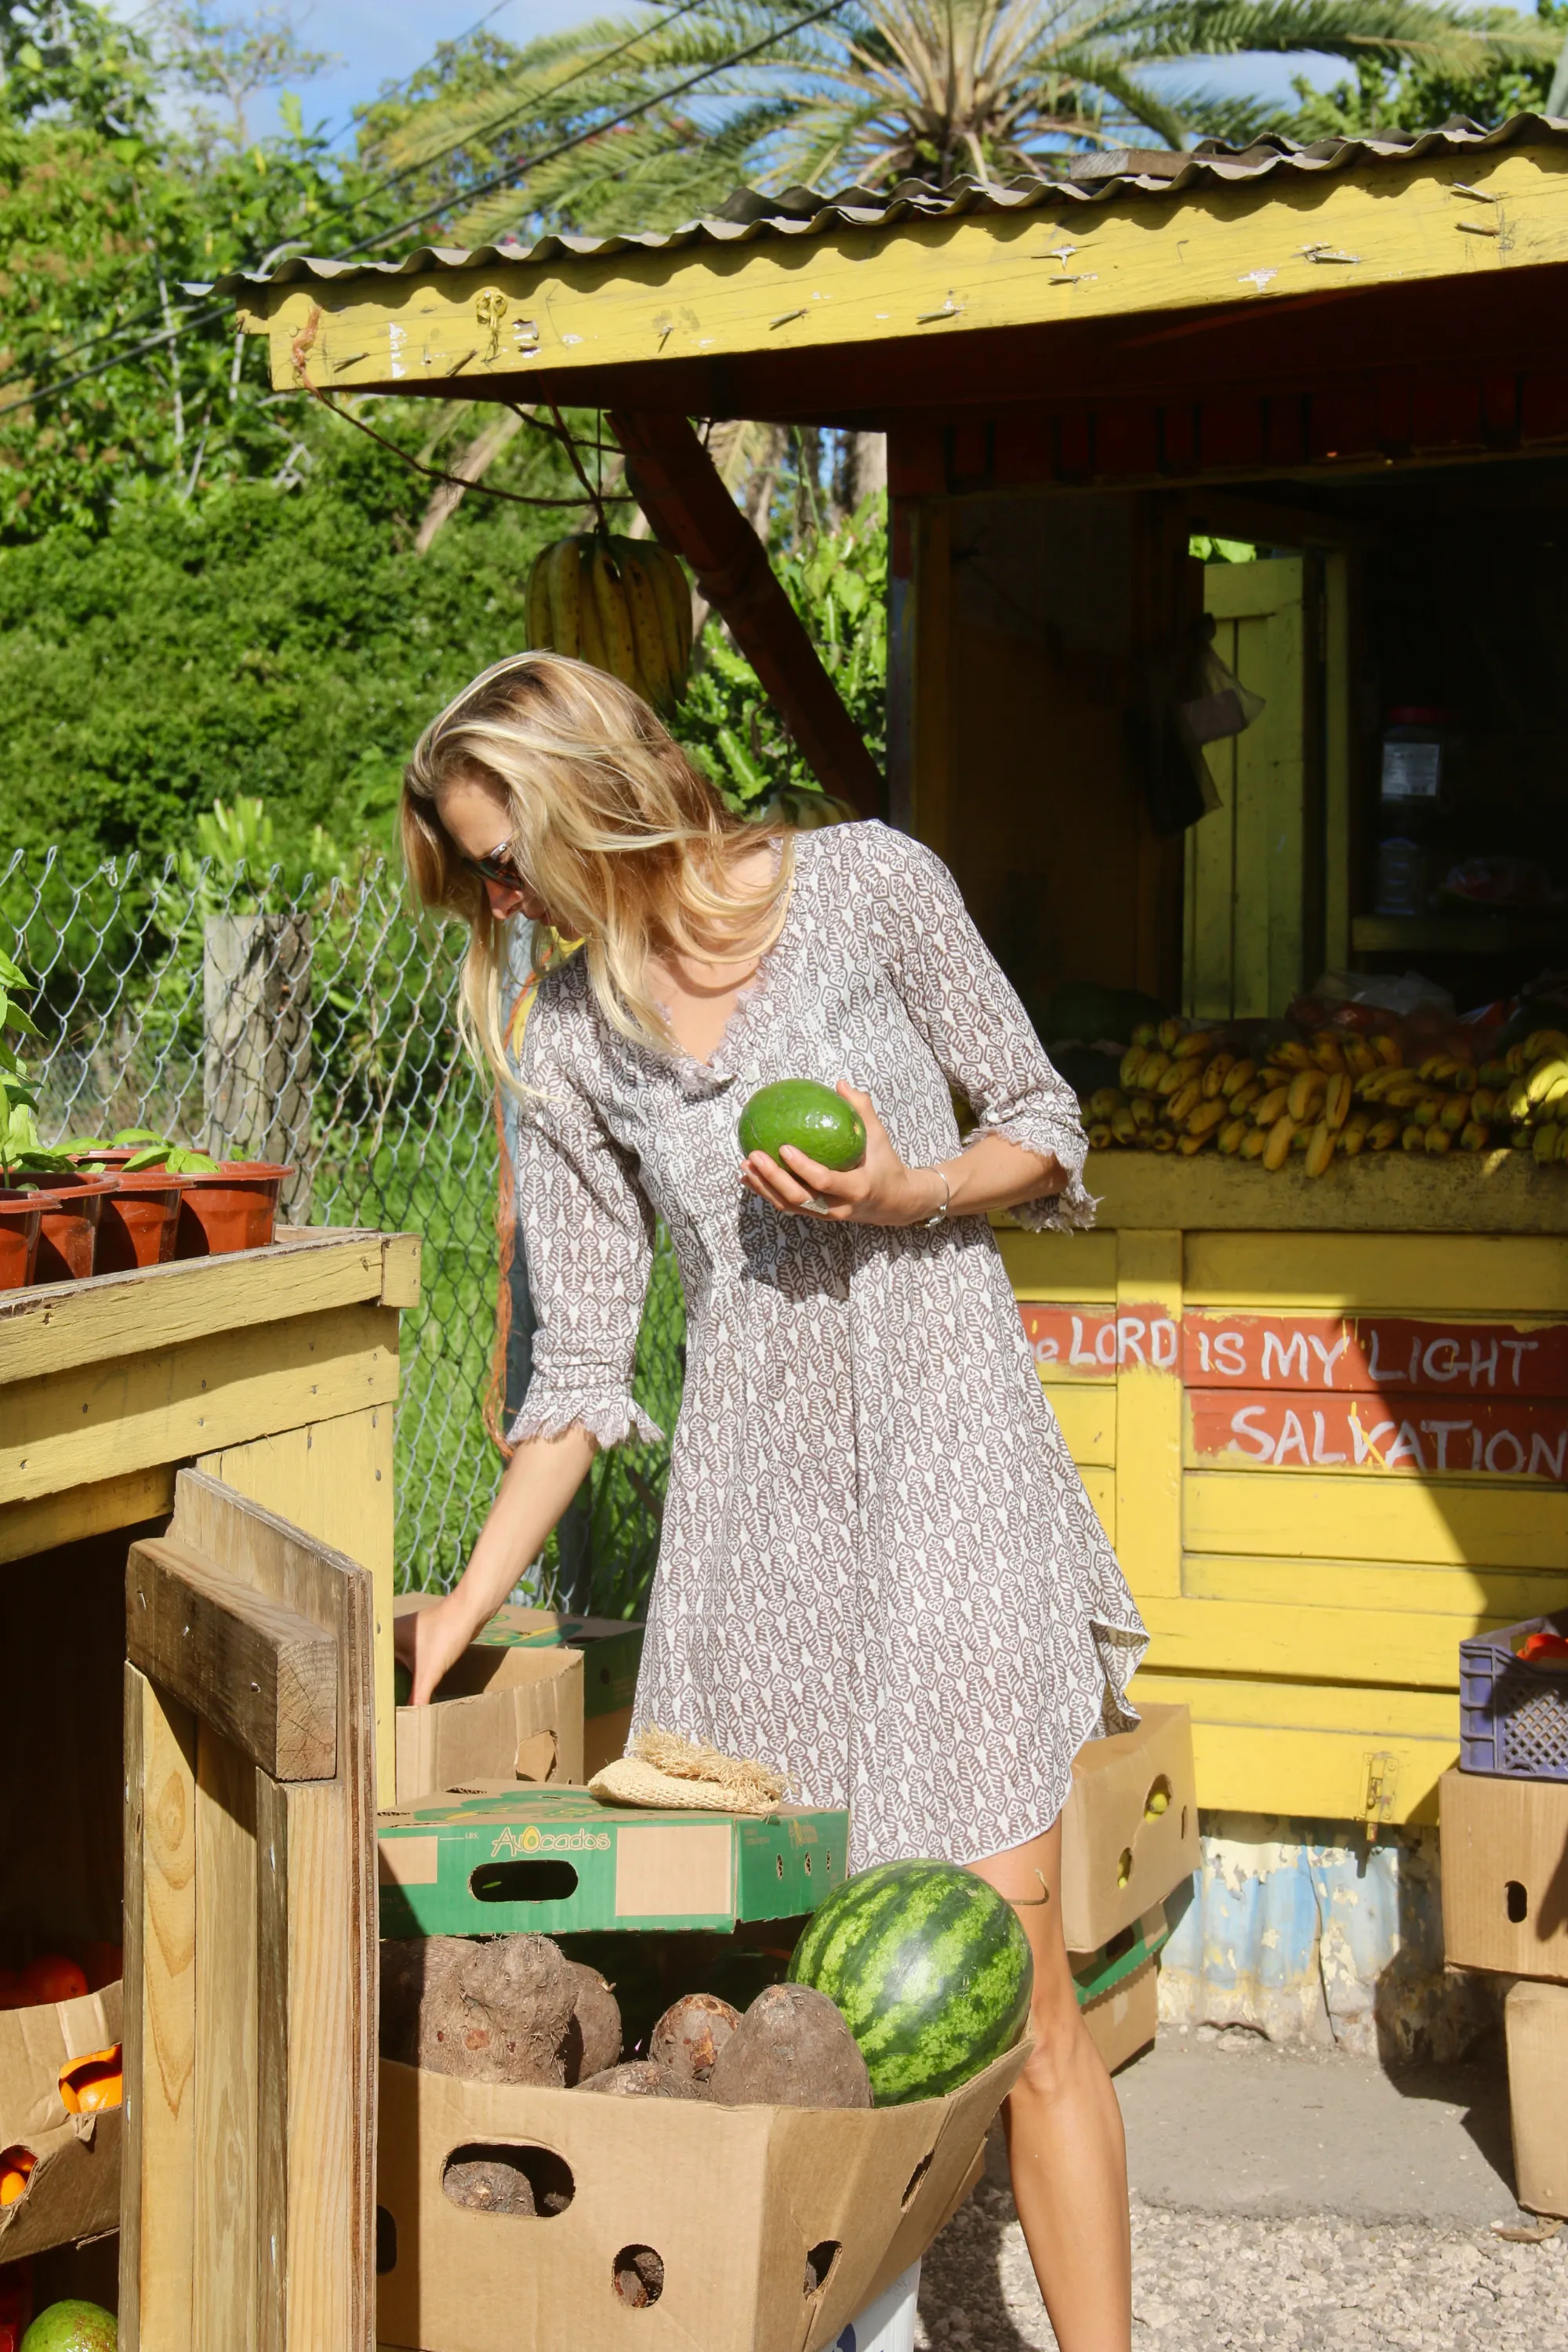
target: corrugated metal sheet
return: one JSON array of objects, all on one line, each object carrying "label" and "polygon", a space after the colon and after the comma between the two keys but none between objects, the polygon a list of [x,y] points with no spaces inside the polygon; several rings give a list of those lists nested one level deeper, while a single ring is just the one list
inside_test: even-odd
[{"label": "corrugated metal sheet", "polygon": [[820,236],[835,228],[880,229],[910,222],[1125,200],[1131,194],[1168,203],[1224,186],[1310,176],[1372,165],[1429,160],[1435,164],[1521,144],[1568,144],[1568,121],[1526,113],[1489,131],[1461,117],[1438,129],[1416,133],[1392,131],[1359,139],[1330,139],[1308,145],[1273,137],[1242,149],[1207,141],[1190,152],[1124,149],[1079,160],[1072,179],[1050,182],[1032,175],[996,184],[961,176],[942,189],[921,181],[904,181],[887,195],[856,187],[830,196],[797,186],[776,195],[739,188],[716,215],[661,234],[625,234],[598,238],[565,234],[548,234],[529,247],[514,240],[465,250],[424,246],[397,262],[297,257],[270,272],[232,272],[201,291],[231,296],[265,286],[384,276],[413,276],[503,262],[534,264],[641,250],[664,251]]}]

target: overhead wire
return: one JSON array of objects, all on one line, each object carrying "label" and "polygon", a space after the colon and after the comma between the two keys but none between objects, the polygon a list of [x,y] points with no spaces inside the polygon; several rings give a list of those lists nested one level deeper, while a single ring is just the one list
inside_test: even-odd
[{"label": "overhead wire", "polygon": [[[466,188],[458,190],[393,226],[376,232],[325,258],[345,260],[405,234],[460,203],[466,204],[640,119],[654,109],[731,69],[778,42],[837,12],[847,0],[823,0],[823,4],[755,41],[600,123],[534,156],[516,158],[502,170]],[[33,407],[143,356],[223,316],[227,305],[217,305],[150,338],[138,346],[0,405],[0,418],[21,408]],[[680,0],[660,26],[702,4],[705,0]],[[437,156],[388,176],[383,186],[427,165]],[[372,191],[341,210],[352,214],[380,191]],[[647,27],[613,56],[646,38],[655,27]]]}]

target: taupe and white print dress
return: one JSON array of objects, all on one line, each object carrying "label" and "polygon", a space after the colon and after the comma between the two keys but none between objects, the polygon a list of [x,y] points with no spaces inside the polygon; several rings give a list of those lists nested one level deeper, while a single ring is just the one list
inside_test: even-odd
[{"label": "taupe and white print dress", "polygon": [[512,1438],[582,1425],[602,1444],[658,1435],[629,1390],[656,1212],[670,1231],[687,1298],[688,1360],[635,1716],[787,1771],[805,1802],[850,1808],[852,1867],[915,1855],[966,1862],[1014,1846],[1051,1826],[1068,1794],[1073,1754],[1096,1731],[1127,1727],[1124,1685],[1146,1643],[1142,1622],[1044,1396],[988,1222],[972,1215],[935,1228],[888,1229],[782,1214],[742,1187],[736,1121],[757,1086],[797,1076],[866,1088],[906,1163],[926,1166],[959,1150],[950,1084],[989,1130],[1055,1157],[1072,1175],[1067,1191],[1014,1212],[1030,1228],[1091,1223],[1078,1109],[932,852],[875,822],[800,835],[784,925],[709,1065],[624,1040],[599,1014],[580,959],[546,973],[525,1031],[517,1192],[537,1321],[533,1373]]}]

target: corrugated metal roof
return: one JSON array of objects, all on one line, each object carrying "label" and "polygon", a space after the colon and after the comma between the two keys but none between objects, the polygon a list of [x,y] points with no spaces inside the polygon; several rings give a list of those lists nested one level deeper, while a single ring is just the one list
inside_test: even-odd
[{"label": "corrugated metal roof", "polygon": [[1358,139],[1328,139],[1307,145],[1272,135],[1242,149],[1208,140],[1191,151],[1120,149],[1074,160],[1071,178],[1049,181],[1031,174],[996,184],[961,176],[942,187],[910,179],[885,194],[855,187],[831,195],[796,186],[775,195],[740,187],[716,214],[664,233],[625,233],[599,238],[552,232],[527,247],[516,240],[464,250],[424,246],[398,261],[298,257],[269,272],[233,272],[195,291],[234,296],[261,287],[368,277],[410,276],[495,264],[533,264],[640,250],[670,252],[710,245],[736,245],[773,237],[809,238],[840,227],[874,230],[910,222],[1098,203],[1135,194],[1168,200],[1221,186],[1339,172],[1372,164],[1458,159],[1524,143],[1568,144],[1568,120],[1524,113],[1489,131],[1465,117],[1420,133],[1391,130]]}]

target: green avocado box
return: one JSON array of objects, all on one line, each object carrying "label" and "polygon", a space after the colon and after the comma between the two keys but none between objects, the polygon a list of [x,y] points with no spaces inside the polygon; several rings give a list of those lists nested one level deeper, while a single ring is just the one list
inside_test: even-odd
[{"label": "green avocado box", "polygon": [[609,1806],[576,1787],[520,1785],[502,1793],[434,1797],[377,1817],[380,1933],[384,1938],[537,1931],[552,1936],[606,1930],[730,1931],[739,1923],[799,1916],[816,1908],[847,1876],[847,1814],[786,1806],[766,1817]]}]

